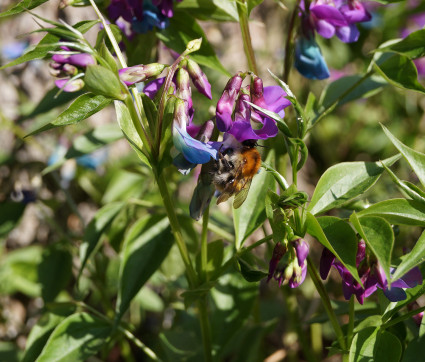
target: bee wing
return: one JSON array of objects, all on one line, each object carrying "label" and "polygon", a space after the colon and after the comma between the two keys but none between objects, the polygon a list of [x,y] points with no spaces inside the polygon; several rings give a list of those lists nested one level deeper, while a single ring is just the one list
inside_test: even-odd
[{"label": "bee wing", "polygon": [[230,196],[232,196],[232,194],[227,192],[222,192],[224,193],[221,193],[217,199],[216,203],[217,205],[229,199]]},{"label": "bee wing", "polygon": [[245,183],[242,189],[237,193],[236,193],[233,204],[234,209],[236,209],[240,207],[244,202],[247,197],[251,185],[252,179],[253,178],[249,178]]}]

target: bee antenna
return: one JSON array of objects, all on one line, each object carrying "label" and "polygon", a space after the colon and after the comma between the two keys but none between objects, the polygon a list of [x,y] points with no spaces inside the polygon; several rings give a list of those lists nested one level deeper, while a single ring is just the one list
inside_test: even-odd
[{"label": "bee antenna", "polygon": [[269,146],[261,145],[257,143],[255,145],[256,147],[260,147],[270,149],[270,147]]}]

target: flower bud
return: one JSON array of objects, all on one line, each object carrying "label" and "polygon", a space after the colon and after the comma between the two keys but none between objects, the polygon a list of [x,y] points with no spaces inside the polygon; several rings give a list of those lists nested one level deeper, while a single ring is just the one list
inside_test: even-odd
[{"label": "flower bud", "polygon": [[59,88],[66,92],[75,92],[81,90],[84,86],[85,85],[83,80],[82,79],[78,79],[70,80],[70,78],[62,78],[64,79],[59,79],[55,81],[55,85]]},{"label": "flower bud", "polygon": [[196,137],[195,138],[200,141],[204,143],[207,143],[210,139],[213,133],[214,129],[214,123],[212,120],[208,120],[202,125]]},{"label": "flower bud", "polygon": [[188,115],[187,110],[186,103],[183,99],[177,98],[175,102],[174,109],[174,113],[173,124],[175,124],[178,128],[186,130],[186,128],[189,122],[188,121]]},{"label": "flower bud", "polygon": [[191,95],[190,79],[189,74],[184,68],[180,68],[176,73],[175,82],[176,80],[176,96],[182,99],[187,102],[187,104],[188,110],[192,108],[193,106]]},{"label": "flower bud", "polygon": [[78,73],[78,69],[74,65],[68,64],[64,64],[62,69],[65,74],[69,76],[73,76],[77,74]]},{"label": "flower bud", "polygon": [[277,266],[279,262],[285,254],[287,250],[286,246],[279,242],[274,246],[272,257],[269,263],[269,272],[267,280],[267,282],[272,278],[276,271]]},{"label": "flower bud", "polygon": [[127,85],[131,85],[135,83],[142,82],[149,78],[156,76],[162,73],[166,66],[166,65],[155,63],[144,65],[138,65],[126,68],[120,69],[119,74],[120,79]]},{"label": "flower bud", "polygon": [[293,241],[295,250],[296,252],[298,263],[299,265],[303,265],[309,253],[309,246],[305,241],[301,239],[296,239],[298,240]]},{"label": "flower bud", "polygon": [[251,117],[251,108],[249,104],[245,102],[247,101],[250,102],[250,95],[244,92],[241,92],[237,100],[235,108],[235,121],[241,120],[244,121],[249,122]]},{"label": "flower bud", "polygon": [[259,99],[263,98],[264,88],[263,86],[263,82],[261,78],[255,75],[254,74],[251,84],[250,91],[251,95],[251,99],[254,104],[256,104]]},{"label": "flower bud", "polygon": [[238,73],[230,79],[225,87],[221,97],[217,104],[216,114],[216,118],[217,128],[222,132],[227,132],[232,126],[232,115],[234,106],[239,92],[243,81],[243,79],[239,73]]},{"label": "flower bud", "polygon": [[207,97],[207,98],[212,99],[211,90],[211,86],[205,74],[197,63],[190,59],[187,59],[187,64],[186,68],[191,78],[193,83],[199,92]]}]

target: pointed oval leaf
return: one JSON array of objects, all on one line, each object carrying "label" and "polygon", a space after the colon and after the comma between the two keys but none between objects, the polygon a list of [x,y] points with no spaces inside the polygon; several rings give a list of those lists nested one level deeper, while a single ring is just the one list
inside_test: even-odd
[{"label": "pointed oval leaf", "polygon": [[421,183],[425,188],[425,154],[421,153],[410,148],[405,145],[401,142],[394,136],[392,134],[386,127],[381,124],[384,131],[393,144],[399,151],[408,162],[416,174]]},{"label": "pointed oval leaf", "polygon": [[112,330],[112,326],[103,320],[86,313],[76,313],[62,321],[56,328],[51,335],[36,362],[54,362],[77,361],[82,361],[95,354],[105,345],[106,338],[109,336]]},{"label": "pointed oval leaf", "polygon": [[386,51],[399,53],[405,55],[410,58],[413,59],[419,58],[425,56],[425,45],[423,40],[425,37],[425,29],[420,29],[410,34],[406,37],[398,42],[382,48],[378,48],[377,51],[382,52],[386,52]]},{"label": "pointed oval leaf", "polygon": [[317,239],[321,244],[332,252],[335,256],[350,272],[353,277],[361,284],[356,265],[357,239],[353,230],[347,223],[340,219],[335,217],[325,217],[317,218],[308,212],[306,221],[307,225],[307,233]]},{"label": "pointed oval leaf", "polygon": [[374,361],[399,362],[402,354],[402,346],[400,340],[393,334],[384,330],[380,330],[377,335],[376,342],[373,352],[373,357]]},{"label": "pointed oval leaf", "polygon": [[109,98],[121,100],[124,100],[126,96],[122,91],[121,86],[118,75],[109,69],[99,65],[89,65],[86,70],[84,78],[84,82],[89,90],[98,95],[102,95]]},{"label": "pointed oval leaf", "polygon": [[402,276],[413,268],[419,265],[425,261],[425,230],[419,238],[416,243],[412,250],[407,254],[402,257],[402,261],[396,269],[392,278],[394,280],[399,280]]},{"label": "pointed oval leaf", "polygon": [[39,6],[48,1],[49,0],[23,0],[8,10],[4,12],[0,13],[0,18],[18,14],[35,8]]},{"label": "pointed oval leaf", "polygon": [[349,362],[373,362],[373,353],[376,342],[377,334],[380,328],[369,327],[362,330],[354,336],[350,347],[349,356]]},{"label": "pointed oval leaf", "polygon": [[93,218],[88,225],[85,231],[82,242],[80,246],[80,256],[81,264],[79,272],[79,277],[86,264],[88,259],[92,253],[96,248],[100,240],[101,235],[103,234],[114,218],[121,210],[125,204],[122,202],[112,202],[99,209]]},{"label": "pointed oval leaf", "polygon": [[[265,203],[268,189],[273,187],[273,176],[268,172],[263,171],[254,176],[247,198],[240,208],[236,209],[233,209],[235,232],[236,250],[242,247],[244,241],[266,220]],[[270,152],[266,162],[271,164],[271,158],[274,157],[272,152]]]},{"label": "pointed oval leaf", "polygon": [[415,338],[408,344],[402,359],[402,362],[417,362],[419,357],[420,356],[424,356],[425,354],[425,335],[422,335],[416,338]]},{"label": "pointed oval leaf", "polygon": [[172,247],[174,240],[168,220],[161,215],[155,215],[146,217],[138,221],[130,230],[124,242],[122,263],[120,270],[120,281],[116,311],[116,320],[119,320],[128,308],[130,303],[133,298],[156,270],[158,269]]},{"label": "pointed oval leaf", "polygon": [[[378,179],[384,170],[380,163],[366,162],[348,162],[335,165],[326,170],[319,180],[309,205],[308,210],[314,215],[342,205],[367,191]],[[400,157],[397,155],[382,161],[386,166],[391,165]]]},{"label": "pointed oval leaf", "polygon": [[387,280],[390,280],[390,274],[391,258],[394,241],[394,233],[390,224],[384,218],[373,216],[366,216],[358,217],[355,211],[350,217],[350,221],[376,257],[386,273]]},{"label": "pointed oval leaf", "polygon": [[381,75],[391,84],[397,87],[404,89],[415,90],[422,93],[425,93],[425,89],[418,81],[418,76],[417,69],[412,60],[411,60],[406,56],[398,54],[395,54],[382,63],[378,65],[379,64],[374,63],[374,69]]},{"label": "pointed oval leaf", "polygon": [[390,199],[372,205],[358,213],[359,218],[360,217],[368,215],[373,216],[378,216],[383,218],[391,224],[414,225],[425,227],[425,205],[415,200],[397,199]]},{"label": "pointed oval leaf", "polygon": [[52,121],[35,130],[30,132],[26,137],[40,133],[49,130],[53,128],[64,126],[77,123],[85,119],[98,112],[104,108],[113,101],[101,95],[96,95],[92,93],[87,93],[80,96],[63,112],[56,118]]}]

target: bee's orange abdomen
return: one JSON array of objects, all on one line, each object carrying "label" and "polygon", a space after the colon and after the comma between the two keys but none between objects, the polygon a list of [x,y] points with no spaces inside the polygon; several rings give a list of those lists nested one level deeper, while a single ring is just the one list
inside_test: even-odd
[{"label": "bee's orange abdomen", "polygon": [[242,154],[244,158],[244,165],[242,169],[242,174],[243,178],[252,178],[258,171],[261,165],[261,156],[257,149],[253,148],[249,148],[249,149],[243,151]]}]

